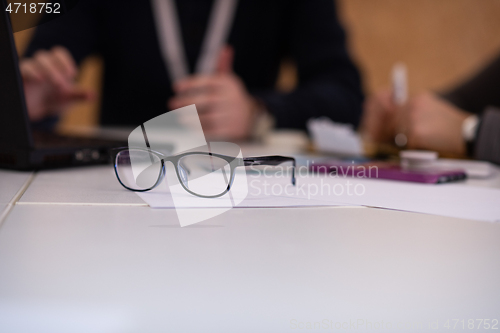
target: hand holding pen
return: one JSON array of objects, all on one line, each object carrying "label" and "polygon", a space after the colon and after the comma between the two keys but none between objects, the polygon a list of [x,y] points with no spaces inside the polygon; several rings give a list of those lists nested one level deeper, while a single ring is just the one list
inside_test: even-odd
[{"label": "hand holding pen", "polygon": [[462,135],[462,127],[464,120],[468,118],[471,114],[457,108],[432,92],[427,91],[417,94],[410,99],[408,96],[407,75],[404,64],[396,64],[392,71],[392,88],[381,91],[368,98],[364,107],[364,113],[360,129],[365,141],[381,144],[387,144],[391,143],[402,148],[420,149],[451,153],[455,155],[465,155],[465,145]]},{"label": "hand holding pen", "polygon": [[360,130],[365,141],[372,143],[395,144],[399,147],[404,147],[408,144],[407,127],[408,120],[407,113],[408,102],[407,73],[406,66],[402,63],[398,63],[394,65],[391,74],[392,88],[383,90],[368,98],[364,106],[364,113],[361,123]]}]

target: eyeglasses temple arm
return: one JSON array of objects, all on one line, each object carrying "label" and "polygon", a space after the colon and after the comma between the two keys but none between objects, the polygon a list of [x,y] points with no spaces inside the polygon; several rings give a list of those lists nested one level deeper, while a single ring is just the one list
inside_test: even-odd
[{"label": "eyeglasses temple arm", "polygon": [[280,165],[287,162],[292,162],[293,166],[292,175],[292,183],[295,187],[296,183],[295,171],[296,169],[296,163],[295,158],[283,156],[274,156],[251,157],[243,158],[243,166],[255,166],[264,165],[275,166]]}]

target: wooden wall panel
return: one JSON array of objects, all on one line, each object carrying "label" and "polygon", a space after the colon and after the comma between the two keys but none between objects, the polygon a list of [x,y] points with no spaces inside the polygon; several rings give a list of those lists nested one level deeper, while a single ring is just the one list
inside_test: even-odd
[{"label": "wooden wall panel", "polygon": [[348,30],[351,51],[363,71],[366,90],[370,92],[387,86],[389,82],[389,73],[393,64],[398,61],[403,61],[407,64],[409,73],[410,91],[415,92],[424,89],[441,89],[454,84],[479,68],[482,64],[500,51],[500,1],[496,0],[337,0],[344,24]]}]

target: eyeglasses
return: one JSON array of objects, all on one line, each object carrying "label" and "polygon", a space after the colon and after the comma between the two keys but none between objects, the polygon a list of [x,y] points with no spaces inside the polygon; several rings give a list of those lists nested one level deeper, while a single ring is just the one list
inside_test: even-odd
[{"label": "eyeglasses", "polygon": [[159,152],[150,149],[134,148],[117,148],[112,150],[112,154],[114,161],[114,169],[118,180],[122,186],[131,191],[142,192],[151,190],[161,183],[165,175],[165,162],[171,162],[175,169],[179,182],[188,193],[203,198],[215,198],[223,196],[231,189],[235,176],[236,167],[255,166],[277,166],[287,162],[291,162],[291,179],[292,185],[296,185],[295,173],[296,163],[293,157],[275,156],[248,157],[244,158],[228,156],[209,152],[187,152],[172,156],[167,156]]}]

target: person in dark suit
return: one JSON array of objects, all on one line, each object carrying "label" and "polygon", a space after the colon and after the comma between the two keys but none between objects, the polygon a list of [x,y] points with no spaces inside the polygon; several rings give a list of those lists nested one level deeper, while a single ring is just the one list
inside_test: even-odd
[{"label": "person in dark suit", "polygon": [[[433,150],[463,156],[467,156],[500,164],[500,55],[481,70],[463,83],[447,92],[441,94],[426,92],[416,95],[411,99],[406,108],[407,116],[403,118],[403,127],[407,129],[408,143],[409,148]],[[401,127],[398,109],[392,102],[391,91],[382,91],[369,98],[365,107],[362,128],[363,133],[369,138],[377,142],[393,142],[397,129]]]},{"label": "person in dark suit", "polygon": [[[150,1],[112,0],[108,1],[86,0],[62,17],[38,27],[21,64],[30,115],[34,121],[62,112],[71,103],[92,98],[92,92],[82,90],[74,84],[78,66],[89,54],[100,54],[104,60],[104,81],[100,120],[102,125],[137,125],[169,110],[191,104],[197,105],[202,125],[207,136],[228,139],[249,139],[257,120],[263,114],[271,114],[277,127],[304,129],[308,118],[328,115],[333,121],[358,125],[363,98],[359,74],[348,55],[345,44],[345,34],[337,19],[335,4],[332,0],[242,0],[238,2],[227,44],[221,51],[215,73],[210,75],[193,74],[177,82],[172,82],[162,58]],[[213,0],[175,0],[178,18],[189,69],[193,71],[207,27]],[[280,65],[284,58],[291,58],[296,64],[298,71],[298,87],[290,93],[282,93],[274,90]]]}]

